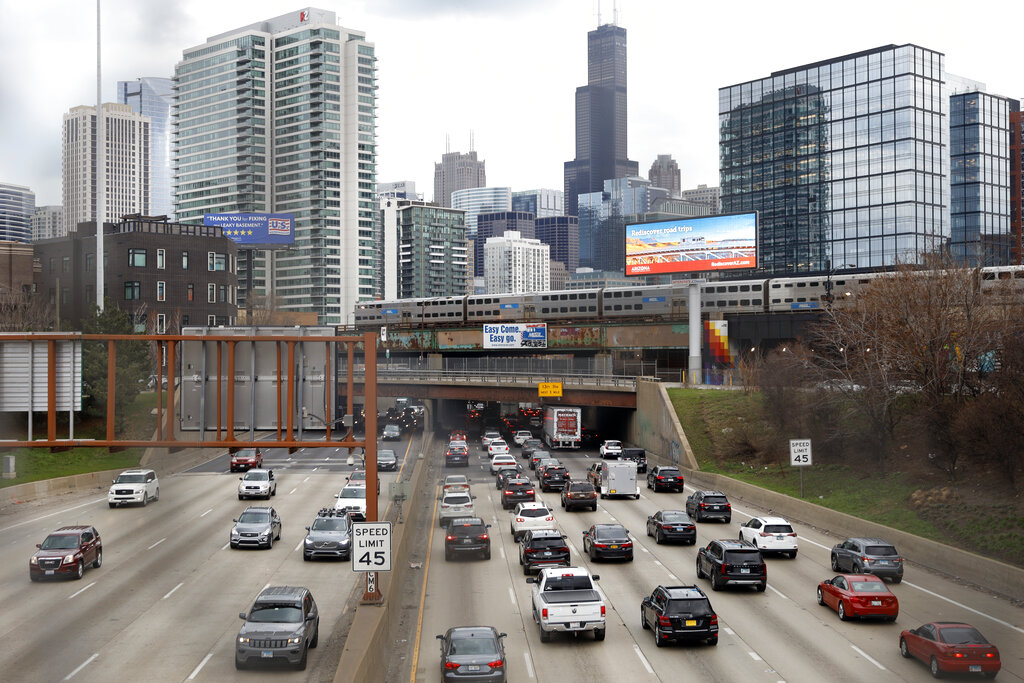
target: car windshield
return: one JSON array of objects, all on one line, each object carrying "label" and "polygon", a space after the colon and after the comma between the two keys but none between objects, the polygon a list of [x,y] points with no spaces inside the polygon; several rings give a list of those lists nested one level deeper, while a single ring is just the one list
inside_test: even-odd
[{"label": "car windshield", "polygon": [[122,474],[117,477],[116,484],[142,483],[145,483],[145,475],[140,473],[141,474]]},{"label": "car windshield", "polygon": [[532,547],[539,548],[565,548],[566,544],[564,540],[560,538],[533,538],[530,544]]},{"label": "car windshield", "polygon": [[565,468],[561,466],[548,466],[545,470],[545,475],[550,476],[565,476],[566,472]]},{"label": "car windshield", "polygon": [[236,457],[255,457],[255,449],[241,449],[235,453]]},{"label": "car windshield", "polygon": [[707,600],[697,599],[669,599],[667,605],[666,610],[666,614],[684,616],[707,616],[713,613]]},{"label": "car windshield", "polygon": [[527,439],[524,443],[524,447],[535,447],[541,445],[541,440],[533,438],[535,439]]},{"label": "car windshield", "polygon": [[52,549],[73,549],[78,547],[78,535],[51,535],[46,538],[41,545],[41,549],[47,550]]},{"label": "car windshield", "polygon": [[726,497],[718,496],[705,496],[702,501],[706,504],[722,505],[727,503]]},{"label": "car windshield", "polygon": [[349,499],[362,499],[366,497],[365,488],[346,487],[341,490],[339,497]]},{"label": "car windshield", "polygon": [[249,481],[265,481],[269,480],[269,473],[264,471],[251,471],[251,470],[244,475],[244,480]]},{"label": "car windshield", "polygon": [[613,440],[610,440],[605,442],[606,448],[620,448],[621,446],[621,442]]},{"label": "car windshield", "polygon": [[312,530],[327,531],[345,531],[347,528],[347,521],[343,518],[316,518],[311,527]]},{"label": "car windshield", "polygon": [[493,637],[488,636],[484,637],[456,637],[451,640],[448,653],[450,655],[497,655],[497,649]]},{"label": "car windshield", "polygon": [[446,478],[445,483],[446,486],[457,485],[467,485],[467,478],[462,475],[454,475]]},{"label": "car windshield", "polygon": [[683,512],[676,511],[674,512],[665,512],[662,516],[662,520],[668,523],[688,523],[691,521],[687,514]]},{"label": "car windshield", "polygon": [[787,524],[766,524],[764,528],[764,533],[785,534],[792,533],[793,531],[792,527]]},{"label": "car windshield", "polygon": [[270,514],[266,511],[244,511],[239,519],[239,523],[248,524],[269,523],[270,519]]},{"label": "car windshield", "polygon": [[966,627],[947,627],[939,630],[939,636],[942,641],[948,644],[988,644],[988,642],[980,632],[973,628],[965,626]]},{"label": "car windshield", "polygon": [[385,427],[385,431],[390,432],[399,432],[400,430],[398,426],[390,424]]},{"label": "car windshield", "polygon": [[267,604],[259,604],[254,606],[248,617],[248,621],[253,622],[266,623],[270,622],[281,623],[297,623],[302,621],[302,609],[291,605]]},{"label": "car windshield", "polygon": [[575,492],[587,492],[595,490],[592,484],[588,482],[574,482],[569,484],[569,490]]},{"label": "car windshield", "polygon": [[378,454],[378,462],[385,461],[392,461],[396,460],[396,454],[392,451],[380,451]]},{"label": "car windshield", "polygon": [[349,479],[350,481],[355,480],[366,480],[366,471],[354,471],[350,474]]},{"label": "car windshield", "polygon": [[524,508],[518,514],[518,516],[535,518],[538,517],[544,517],[550,514],[550,511],[545,508]]},{"label": "car windshield", "polygon": [[663,468],[659,471],[659,475],[666,476],[679,476],[679,472],[677,469],[669,468]]},{"label": "car windshield", "polygon": [[898,554],[896,550],[893,546],[883,545],[870,545],[865,547],[865,554],[872,556],[895,556]]},{"label": "car windshield", "polygon": [[850,583],[851,589],[855,592],[889,592],[882,581],[851,581]]}]

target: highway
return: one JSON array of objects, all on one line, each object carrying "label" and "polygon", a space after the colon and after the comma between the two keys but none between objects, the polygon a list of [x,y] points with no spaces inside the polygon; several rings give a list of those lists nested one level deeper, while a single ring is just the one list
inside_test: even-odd
[{"label": "highway", "polygon": [[[249,679],[260,672],[235,672],[233,643],[241,624],[239,612],[248,611],[254,597],[267,585],[298,585],[310,588],[321,614],[319,647],[310,651],[308,671],[279,670],[273,674],[284,681],[332,680],[340,654],[335,631],[345,621],[344,606],[358,579],[348,561],[303,561],[301,543],[318,509],[333,506],[334,495],[345,485],[347,450],[327,448],[301,450],[290,456],[286,449],[264,449],[264,466],[276,471],[278,494],[269,501],[236,499],[239,473],[229,474],[226,453],[187,473],[160,477],[160,499],[144,507],[108,508],[105,491],[68,495],[32,504],[0,517],[0,595],[5,613],[0,625],[0,679],[11,681],[228,681]],[[102,536],[104,554],[101,568],[88,568],[82,580],[29,582],[28,559],[51,530],[70,524],[93,524]],[[274,505],[283,520],[282,539],[269,550],[231,550],[227,544],[232,522],[247,505]],[[409,451],[409,439],[380,446],[395,450],[401,467]],[[396,473],[382,473],[382,497]]]},{"label": "highway", "polygon": [[[709,581],[695,579],[696,549],[716,538],[737,538],[739,525],[754,515],[767,513],[734,503],[732,523],[699,522],[697,545],[658,545],[646,535],[646,517],[659,509],[684,509],[686,493],[651,492],[641,483],[641,499],[600,499],[598,511],[562,511],[557,493],[537,493],[555,512],[556,522],[568,539],[574,565],[588,566],[597,575],[608,608],[606,641],[597,643],[588,634],[575,639],[560,633],[542,645],[531,612],[531,590],[518,563],[518,547],[510,534],[510,512],[502,510],[478,442],[471,442],[470,476],[478,515],[491,524],[492,560],[461,559],[445,562],[443,534],[434,521],[425,585],[426,597],[415,660],[415,681],[440,681],[437,635],[456,625],[487,624],[506,634],[509,681],[670,681],[687,680],[730,681],[875,681],[920,680],[930,677],[925,664],[899,656],[899,631],[931,621],[962,620],[972,624],[1000,648],[1003,668],[998,680],[1024,681],[1024,612],[1011,603],[908,564],[902,585],[887,584],[901,603],[897,623],[841,621],[833,610],[817,605],[815,590],[819,581],[836,575],[830,570],[829,549],[841,540],[797,524],[801,552],[796,559],[768,557],[768,590],[761,594],[743,586],[712,592]],[[720,619],[719,645],[688,644],[659,648],[640,624],[640,602],[657,585],[695,584],[707,593]],[[592,524],[615,521],[624,525],[634,538],[634,562],[590,562],[582,552],[582,532]],[[574,477],[582,477],[596,453],[555,451]],[[452,468],[444,473],[464,473],[464,468]]]}]

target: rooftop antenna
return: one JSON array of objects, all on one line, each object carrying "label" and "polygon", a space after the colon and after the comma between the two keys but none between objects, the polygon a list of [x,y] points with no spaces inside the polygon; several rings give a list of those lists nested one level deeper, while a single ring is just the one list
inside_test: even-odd
[{"label": "rooftop antenna", "polygon": [[470,153],[471,152],[475,151],[474,146],[475,145],[474,138],[474,132],[472,129],[470,132],[469,149]]},{"label": "rooftop antenna", "polygon": [[601,25],[601,5],[600,0],[597,0],[597,24],[599,28]]},{"label": "rooftop antenna", "polygon": [[446,153],[450,153],[450,134],[446,134]]},{"label": "rooftop antenna", "polygon": [[617,4],[616,0],[613,0],[613,19],[612,24],[617,26],[619,22],[618,21],[618,15]]}]

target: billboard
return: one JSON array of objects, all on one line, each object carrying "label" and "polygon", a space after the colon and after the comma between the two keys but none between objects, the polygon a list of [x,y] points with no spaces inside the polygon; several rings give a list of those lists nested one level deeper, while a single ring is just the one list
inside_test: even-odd
[{"label": "billboard", "polygon": [[528,324],[484,324],[483,329],[483,345],[485,349],[522,349],[547,348],[546,323],[532,323]]},{"label": "billboard", "polygon": [[250,246],[263,248],[291,246],[294,242],[294,214],[225,213],[216,213],[214,214],[204,214],[204,225],[222,227],[223,234],[241,247]]},{"label": "billboard", "polygon": [[742,269],[751,269],[757,267],[757,213],[738,214],[682,219],[627,225],[625,229],[625,272],[626,276]]}]

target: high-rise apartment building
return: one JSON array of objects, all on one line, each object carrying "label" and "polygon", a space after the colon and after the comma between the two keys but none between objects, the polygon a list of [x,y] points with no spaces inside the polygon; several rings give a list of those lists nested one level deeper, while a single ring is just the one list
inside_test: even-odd
[{"label": "high-rise apartment building", "polygon": [[544,189],[512,192],[512,211],[533,213],[536,218],[558,216],[564,215],[564,207],[563,194],[562,190]]},{"label": "high-rise apartment building", "polygon": [[477,232],[473,242],[474,260],[474,276],[479,277],[485,275],[485,247],[487,240],[491,237],[500,236],[510,232],[514,232],[524,238],[531,239],[535,238],[535,219],[532,213],[509,211],[490,212],[477,215]]},{"label": "high-rise apartment building", "polygon": [[396,181],[394,182],[380,182],[376,183],[376,191],[378,198],[383,197],[390,197],[400,199],[416,200],[423,201],[422,194],[416,192],[415,181]]},{"label": "high-rise apartment building", "polygon": [[575,89],[575,126],[576,132],[575,159],[564,164],[564,190],[566,214],[577,215],[578,195],[601,191],[605,180],[639,176],[638,163],[627,158],[627,100],[626,29],[607,23],[588,33],[588,84]]},{"label": "high-rise apartment building", "polygon": [[512,191],[507,187],[477,187],[452,191],[450,207],[466,211],[467,239],[475,239],[477,232],[477,216],[484,213],[511,211]]},{"label": "high-rise apartment building", "polygon": [[32,241],[55,238],[62,235],[64,227],[63,211],[63,207],[58,205],[36,207],[31,219]]},{"label": "high-rise apartment building", "polygon": [[446,153],[442,155],[442,161],[435,164],[434,189],[434,202],[443,207],[453,207],[452,200],[452,193],[459,190],[486,187],[485,161],[477,159],[477,151],[471,151],[465,154],[457,152]]},{"label": "high-rise apartment building", "polygon": [[[579,264],[579,219],[575,216],[551,216],[535,219],[535,237],[550,247],[550,257],[553,264],[559,262],[563,264],[568,275],[576,271]],[[560,288],[554,281],[554,271],[552,271],[552,289]]]},{"label": "high-rise apartment building", "polygon": [[150,122],[150,169],[150,211],[153,216],[166,215],[173,221],[173,200],[171,192],[172,169],[171,160],[171,107],[173,103],[173,82],[172,78],[154,77],[145,77],[132,81],[117,81],[117,98],[119,103],[129,105],[135,113],[149,116]]},{"label": "high-rise apartment building", "polygon": [[32,217],[35,211],[35,194],[29,187],[0,182],[0,241],[7,242],[30,243],[32,239]]},{"label": "high-rise apartment building", "polygon": [[707,206],[710,210],[711,215],[720,213],[720,188],[716,186],[710,188],[705,184],[700,184],[695,188],[683,190],[679,193],[679,198],[686,201]]},{"label": "high-rise apartment building", "polygon": [[550,283],[549,247],[536,239],[525,238],[516,231],[509,231],[502,235],[487,238],[484,250],[485,265],[484,276],[487,294],[539,292],[550,291]]},{"label": "high-rise apartment building", "polygon": [[272,298],[280,311],[316,312],[320,325],[350,322],[356,302],[376,295],[377,205],[375,195],[376,165],[376,50],[362,32],[338,26],[334,11],[309,8],[227,31],[185,51],[175,70],[175,105],[171,126],[176,168],[174,186],[176,218],[183,223],[201,223],[206,212],[269,212],[294,214],[295,244],[284,251],[262,252],[253,262],[253,289]]},{"label": "high-rise apartment building", "polygon": [[463,211],[414,200],[394,200],[393,225],[385,224],[384,231],[395,231],[397,239],[397,259],[395,273],[386,273],[386,281],[393,278],[396,283],[395,296],[390,295],[391,289],[386,287],[385,299],[461,296],[467,292],[467,244],[465,236],[465,215]]},{"label": "high-rise apartment building", "polygon": [[[105,200],[104,222],[115,222],[125,215],[150,214],[150,121],[148,116],[135,113],[129,105],[106,102],[103,106],[105,165]],[[63,195],[64,227],[62,236],[74,231],[79,223],[96,220],[96,191],[95,162],[96,108],[92,106],[77,106],[63,116]]]},{"label": "high-rise apartment building", "polygon": [[1010,123],[1010,141],[1009,145],[1010,163],[1010,216],[1012,237],[1011,250],[1011,264],[1021,264],[1024,260],[1024,174],[1022,170],[1024,166],[1024,114],[1021,110],[1019,101],[1012,100],[1009,117]]},{"label": "high-rise apartment building", "polygon": [[670,197],[679,197],[681,190],[681,173],[677,162],[673,159],[671,155],[661,155],[659,154],[649,170],[648,178],[655,187],[667,189]]}]

